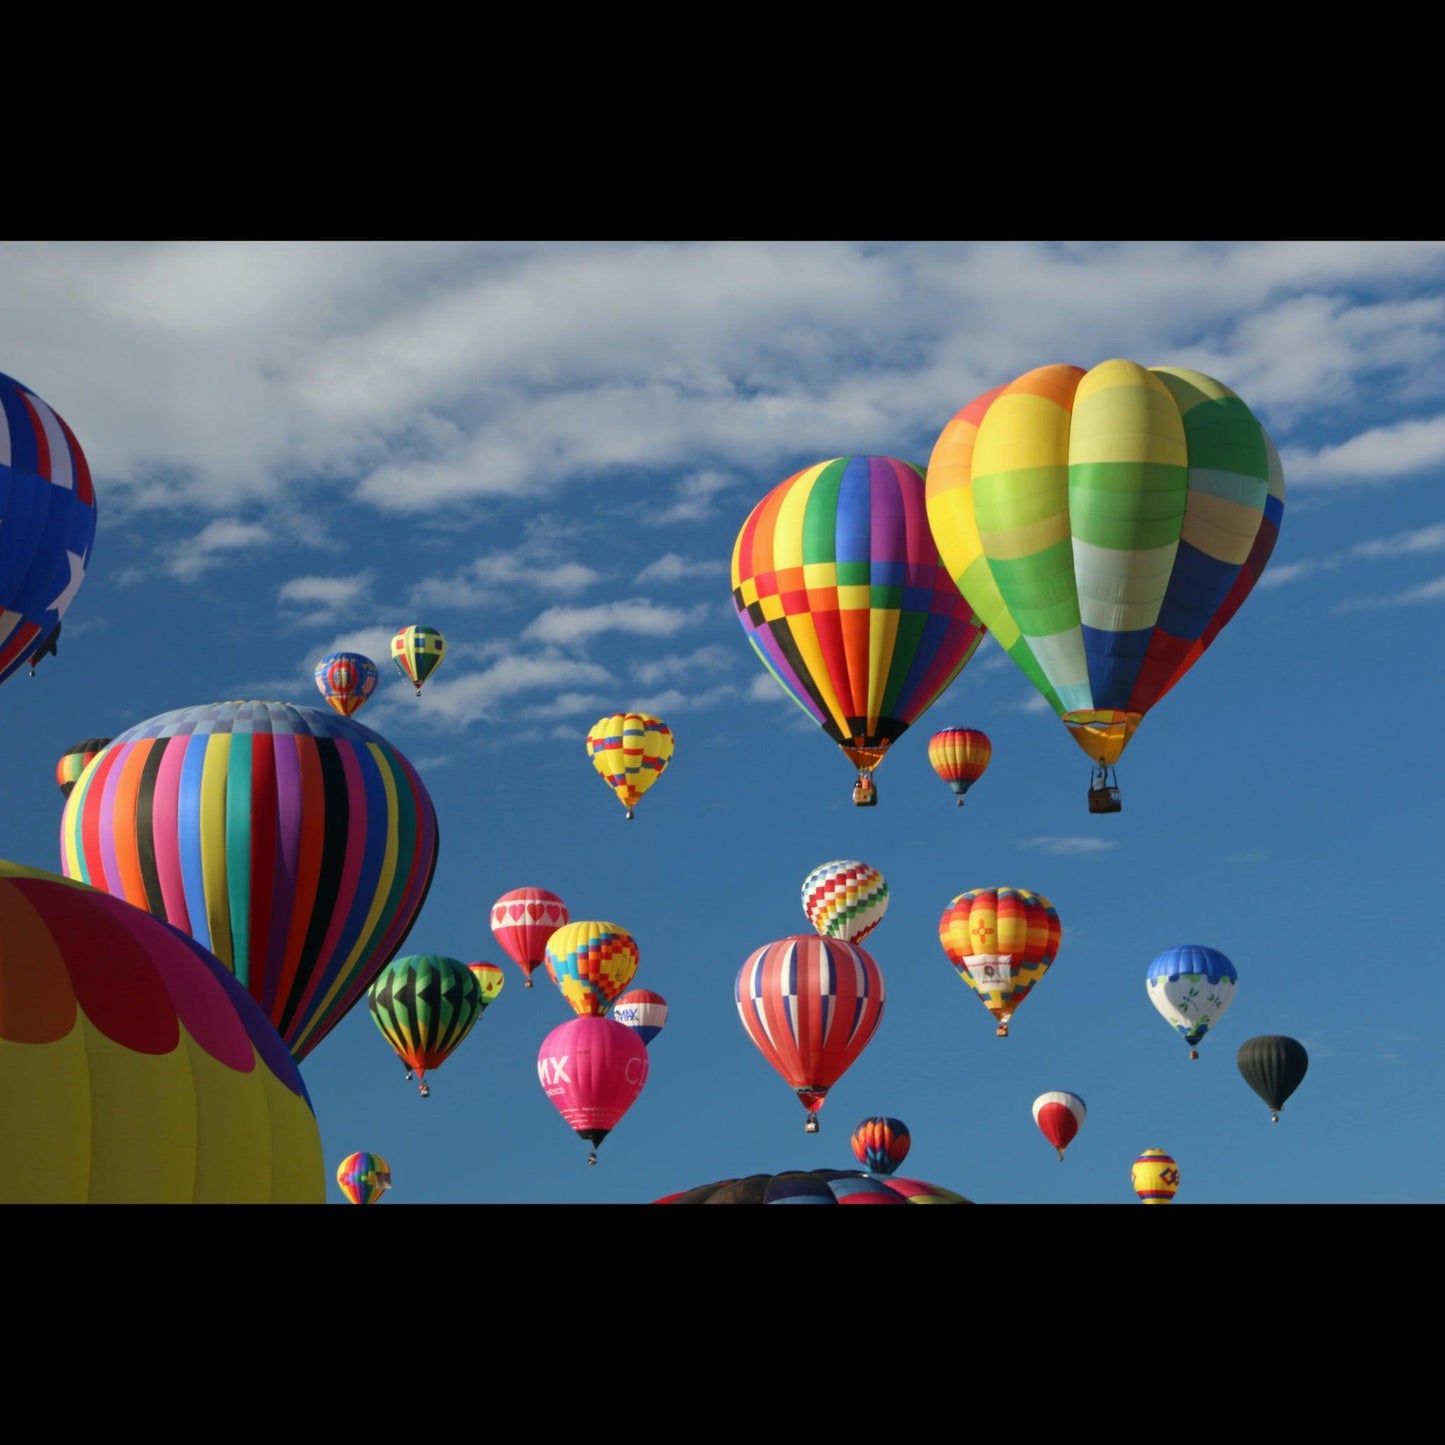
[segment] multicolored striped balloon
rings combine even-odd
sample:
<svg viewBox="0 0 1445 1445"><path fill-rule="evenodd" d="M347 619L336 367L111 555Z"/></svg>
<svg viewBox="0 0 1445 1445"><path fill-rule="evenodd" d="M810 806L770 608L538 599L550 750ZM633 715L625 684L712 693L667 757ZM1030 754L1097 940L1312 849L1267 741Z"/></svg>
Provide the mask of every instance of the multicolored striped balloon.
<svg viewBox="0 0 1445 1445"><path fill-rule="evenodd" d="M411 763L379 734L330 710L268 701L231 701L177 709L119 733L86 770L66 801L59 832L63 871L169 921L214 953L259 1003L299 1063L329 1034L403 943L427 896L437 859L438 835L432 800Z"/></svg>
<svg viewBox="0 0 1445 1445"><path fill-rule="evenodd" d="M81 741L70 748L58 759L56 769L56 780L64 798L68 798L85 767L112 741L107 737L98 737Z"/></svg>
<svg viewBox="0 0 1445 1445"><path fill-rule="evenodd" d="M188 935L106 893L48 872L0 860L0 1204L322 1204L327 1180L317 1119L300 1072L269 1019L227 968Z"/></svg>
<svg viewBox="0 0 1445 1445"><path fill-rule="evenodd" d="M1285 499L1284 476L1271 438L1243 401L1222 383L1196 371L1113 359L1088 370L1063 363L1039 367L976 398L954 416L934 444L927 473L928 521L948 572L998 641L1097 765L1114 765L1145 715L1197 661L1252 590L1276 545Z"/></svg>
<svg viewBox="0 0 1445 1445"><path fill-rule="evenodd" d="M735 540L731 566L733 604L747 638L768 672L861 771L874 769L897 738L943 694L975 652L985 632L982 622L954 585L929 530L923 470L891 456L839 457L810 466L779 483L754 507Z"/></svg>
<svg viewBox="0 0 1445 1445"><path fill-rule="evenodd" d="M891 1175L907 1156L911 1147L911 1138L908 1128L901 1120L887 1116L875 1116L863 1120L854 1129L850 1142L853 1153L868 1171L876 1174Z"/></svg>
<svg viewBox="0 0 1445 1445"><path fill-rule="evenodd" d="M1061 942L1061 926L1055 907L1041 895L1019 887L979 888L955 897L944 910L939 923L940 944L959 976L997 1020L997 1037L1008 1037L1010 1018L1054 962Z"/></svg>
<svg viewBox="0 0 1445 1445"><path fill-rule="evenodd" d="M58 413L22 383L0 373L0 683L30 661L34 653L52 638L86 576L96 529L96 499L89 466L74 433Z"/></svg>
<svg viewBox="0 0 1445 1445"><path fill-rule="evenodd" d="M660 719L648 714L631 712L603 717L590 729L586 739L587 752L594 768L613 791L626 810L629 821L639 800L656 782L672 758L675 748L675 739L669 726Z"/></svg>
<svg viewBox="0 0 1445 1445"><path fill-rule="evenodd" d="M964 796L986 769L991 759L992 748L990 738L980 730L961 727L951 727L936 732L930 739L928 750L929 761L935 772L957 794L957 806L964 806Z"/></svg>
<svg viewBox="0 0 1445 1445"><path fill-rule="evenodd" d="M880 871L869 864L856 860L833 860L812 870L804 880L801 892L804 914L819 934L860 944L881 922L887 910L889 895L888 885Z"/></svg>
<svg viewBox="0 0 1445 1445"><path fill-rule="evenodd" d="M883 975L875 960L855 943L814 934L790 936L757 949L745 961L736 979L735 996L742 1026L765 1059L794 1090L807 1113L805 1131L818 1132L817 1114L834 1084L853 1065L874 1036L882 1020L887 995Z"/></svg>
<svg viewBox="0 0 1445 1445"><path fill-rule="evenodd" d="M381 1156L367 1152L356 1152L344 1159L338 1168L336 1178L341 1190L352 1204L365 1205L376 1203L392 1184L390 1167Z"/></svg>
<svg viewBox="0 0 1445 1445"><path fill-rule="evenodd" d="M546 943L545 956L547 971L578 1016L602 1017L630 982L639 965L639 952L636 942L627 930L611 922L586 920L567 924L555 931Z"/></svg>

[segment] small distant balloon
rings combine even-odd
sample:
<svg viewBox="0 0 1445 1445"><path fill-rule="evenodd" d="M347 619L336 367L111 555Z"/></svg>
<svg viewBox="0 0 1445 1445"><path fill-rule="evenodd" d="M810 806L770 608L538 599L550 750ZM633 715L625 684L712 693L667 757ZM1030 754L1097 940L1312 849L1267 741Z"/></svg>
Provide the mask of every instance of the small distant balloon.
<svg viewBox="0 0 1445 1445"><path fill-rule="evenodd" d="M369 699L378 684L378 671L374 662L366 656L352 652L334 652L323 658L317 665L314 674L316 685L328 704L343 716L350 717Z"/></svg>
<svg viewBox="0 0 1445 1445"><path fill-rule="evenodd" d="M504 974L501 966L487 961L474 961L466 965L476 978L481 992L481 1008L483 1012L496 999L504 985Z"/></svg>
<svg viewBox="0 0 1445 1445"><path fill-rule="evenodd" d="M391 652L393 660L400 673L413 684L419 698L424 683L440 665L446 653L446 643L442 634L432 627L411 625L401 629L392 639Z"/></svg>
<svg viewBox="0 0 1445 1445"><path fill-rule="evenodd" d="M353 1204L366 1205L377 1202L391 1185L390 1167L381 1156L368 1152L356 1152L344 1159L336 1172L337 1182L348 1200Z"/></svg>
<svg viewBox="0 0 1445 1445"><path fill-rule="evenodd" d="M482 1012L479 984L474 974L460 961L445 955L419 954L394 959L384 967L368 990L368 1005L376 1026L406 1068L406 1078L417 1077L421 1098L430 1097L427 1071L439 1069L473 1029Z"/></svg>
<svg viewBox="0 0 1445 1445"><path fill-rule="evenodd" d="M1167 1204L1172 1200L1178 1189L1180 1181L1180 1170L1174 1158L1161 1149L1149 1148L1136 1158L1131 1171L1131 1182L1137 1195L1144 1204Z"/></svg>
<svg viewBox="0 0 1445 1445"><path fill-rule="evenodd" d="M1064 1160L1066 1148L1077 1135L1086 1116L1086 1107L1082 1098L1069 1091L1049 1091L1038 1096L1032 1106L1033 1117L1040 1130L1055 1148L1060 1161Z"/></svg>
<svg viewBox="0 0 1445 1445"><path fill-rule="evenodd" d="M100 753L112 740L107 737L98 737L84 740L67 749L57 762L56 771L56 780L64 798L68 798L81 774L92 759Z"/></svg>
<svg viewBox="0 0 1445 1445"><path fill-rule="evenodd" d="M618 996L612 1006L610 1016L616 1021L635 1030L646 1045L650 1045L666 1024L669 1010L667 1002L659 993L643 988L630 990Z"/></svg>
<svg viewBox="0 0 1445 1445"><path fill-rule="evenodd" d="M863 1120L855 1127L850 1142L853 1153L868 1172L891 1176L907 1156L911 1146L911 1137L907 1126L899 1119L887 1116L874 1116Z"/></svg>
<svg viewBox="0 0 1445 1445"><path fill-rule="evenodd" d="M877 868L857 860L833 860L812 870L802 883L802 903L805 915L820 935L841 939L856 944L861 943L881 922L888 906L889 892L887 881Z"/></svg>
<svg viewBox="0 0 1445 1445"><path fill-rule="evenodd" d="M1298 1040L1283 1035L1261 1035L1246 1040L1237 1051L1237 1067L1250 1088L1270 1107L1273 1122L1277 1122L1285 1103L1302 1082L1308 1069L1308 1053Z"/></svg>
<svg viewBox="0 0 1445 1445"><path fill-rule="evenodd" d="M991 742L986 734L976 728L950 727L934 733L928 745L928 758L933 769L957 796L957 806L964 806L964 796L985 771L991 759Z"/></svg>
<svg viewBox="0 0 1445 1445"><path fill-rule="evenodd" d="M589 731L586 740L587 753L595 769L613 791L626 810L626 818L630 820L640 799L656 782L671 760L675 746L674 734L665 722L649 714L632 712L600 718Z"/></svg>

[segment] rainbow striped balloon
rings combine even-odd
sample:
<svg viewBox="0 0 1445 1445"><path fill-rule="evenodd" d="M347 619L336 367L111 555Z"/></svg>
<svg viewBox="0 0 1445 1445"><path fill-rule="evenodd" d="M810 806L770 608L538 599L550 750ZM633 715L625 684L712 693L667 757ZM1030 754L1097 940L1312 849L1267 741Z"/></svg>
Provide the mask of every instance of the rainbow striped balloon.
<svg viewBox="0 0 1445 1445"><path fill-rule="evenodd" d="M411 764L379 734L328 709L260 701L232 701L177 709L120 732L84 771L65 803L60 832L62 871L167 920L215 954L256 999L298 1062L314 1049L359 999L403 942L424 903L436 864L439 836L431 798Z"/></svg>
<svg viewBox="0 0 1445 1445"><path fill-rule="evenodd" d="M803 881L801 894L804 913L819 934L858 944L880 924L887 908L889 895L887 882L879 870L869 864L855 860L833 860L812 870Z"/></svg>

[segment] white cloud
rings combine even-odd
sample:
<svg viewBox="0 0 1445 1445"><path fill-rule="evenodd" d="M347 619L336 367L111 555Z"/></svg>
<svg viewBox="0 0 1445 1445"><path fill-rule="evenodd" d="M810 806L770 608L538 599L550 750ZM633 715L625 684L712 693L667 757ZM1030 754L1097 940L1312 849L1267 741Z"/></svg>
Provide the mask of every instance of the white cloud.
<svg viewBox="0 0 1445 1445"><path fill-rule="evenodd" d="M644 599L629 599L590 607L555 607L546 609L522 630L522 638L553 644L580 645L599 634L615 632L644 637L668 637L697 624L716 610L707 607L684 610L663 607Z"/></svg>
<svg viewBox="0 0 1445 1445"><path fill-rule="evenodd" d="M1059 856L1090 856L1114 849L1119 845L1115 841L1083 836L1037 836L1017 840L1017 846L1027 850L1036 850Z"/></svg>
<svg viewBox="0 0 1445 1445"><path fill-rule="evenodd" d="M203 527L199 533L170 552L163 564L165 572L181 581L193 581L234 553L263 549L274 540L272 534L264 525L244 522L234 518L219 518Z"/></svg>
<svg viewBox="0 0 1445 1445"><path fill-rule="evenodd" d="M1335 615L1375 610L1431 604L1445 601L1445 576L1386 596L1354 598L1342 601L1331 610Z"/></svg>

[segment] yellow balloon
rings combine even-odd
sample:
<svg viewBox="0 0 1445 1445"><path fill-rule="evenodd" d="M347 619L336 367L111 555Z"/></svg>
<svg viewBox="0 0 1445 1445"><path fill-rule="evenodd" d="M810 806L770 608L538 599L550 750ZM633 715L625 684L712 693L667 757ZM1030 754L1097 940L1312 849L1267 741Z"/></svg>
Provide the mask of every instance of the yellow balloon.
<svg viewBox="0 0 1445 1445"><path fill-rule="evenodd" d="M1161 1149L1151 1148L1145 1150L1134 1162L1131 1172L1131 1183L1144 1204L1168 1204L1179 1189L1180 1178L1179 1167L1175 1159Z"/></svg>
<svg viewBox="0 0 1445 1445"><path fill-rule="evenodd" d="M660 719L644 713L630 712L602 717L589 731L586 742L588 755L595 769L614 791L630 819L639 800L657 780L670 761L674 750L674 737L668 725Z"/></svg>

